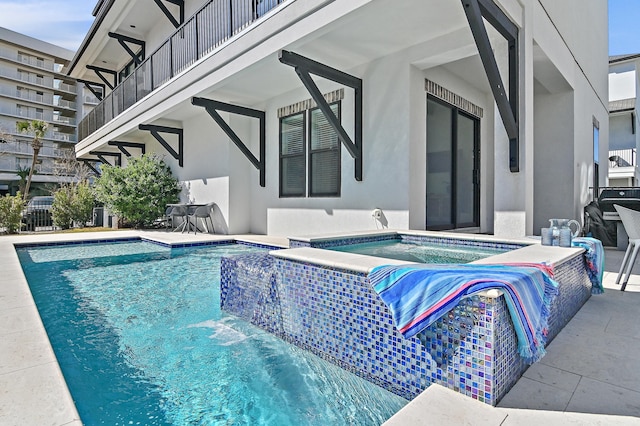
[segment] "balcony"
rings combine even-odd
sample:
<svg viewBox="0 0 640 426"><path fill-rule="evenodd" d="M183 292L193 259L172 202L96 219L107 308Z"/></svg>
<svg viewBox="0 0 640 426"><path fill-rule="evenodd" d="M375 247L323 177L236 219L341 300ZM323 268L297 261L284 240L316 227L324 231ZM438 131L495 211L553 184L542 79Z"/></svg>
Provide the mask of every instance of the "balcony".
<svg viewBox="0 0 640 426"><path fill-rule="evenodd" d="M30 142L20 141L11 141L3 144L0 147L2 153L10 154L16 156L30 157L33 156L33 150ZM56 158L60 156L60 149L50 146L45 145L40 149L39 153L39 157L47 157Z"/></svg>
<svg viewBox="0 0 640 426"><path fill-rule="evenodd" d="M78 133L80 141L90 135L178 74L249 26L265 14L287 0L211 0L180 27L154 52L149 56L90 112L79 123Z"/></svg>
<svg viewBox="0 0 640 426"><path fill-rule="evenodd" d="M64 91L76 94L76 86L65 83L59 80L53 80L53 85L51 86L55 89Z"/></svg>
<svg viewBox="0 0 640 426"><path fill-rule="evenodd" d="M59 115L50 110L40 111L35 111L31 109L27 109L11 107L2 107L0 110L0 114L13 116L25 119L33 119L46 121L54 124L58 124L72 126L76 125L76 119Z"/></svg>
<svg viewBox="0 0 640 426"><path fill-rule="evenodd" d="M49 136L44 136L58 141L69 142L76 142L77 140L76 136L73 134L64 133L60 132L54 132Z"/></svg>
<svg viewBox="0 0 640 426"><path fill-rule="evenodd" d="M20 73L15 70L3 68L0 68L0 76L5 77L24 82L49 88L53 88L53 78L49 77L38 77L37 75L28 73Z"/></svg>
<svg viewBox="0 0 640 426"><path fill-rule="evenodd" d="M4 86L0 86L0 96L5 96L42 104L47 106L51 106L69 109L72 110L76 110L75 102L64 100L59 97L55 97L50 93L39 94L31 90L17 90L17 89Z"/></svg>
<svg viewBox="0 0 640 426"><path fill-rule="evenodd" d="M630 149L618 150L609 151L609 170L608 174L609 186L637 186L639 181L640 174L638 170L636 151L635 147Z"/></svg>
<svg viewBox="0 0 640 426"><path fill-rule="evenodd" d="M44 59L40 59L33 57L21 54L13 50L9 49L0 48L0 58L7 59L11 61L37 68L51 72L60 72L56 71L61 67L61 65L57 64L50 60Z"/></svg>
<svg viewBox="0 0 640 426"><path fill-rule="evenodd" d="M73 102L58 98L54 98L53 101L53 105L62 108L70 109L74 110L76 109L75 102Z"/></svg>

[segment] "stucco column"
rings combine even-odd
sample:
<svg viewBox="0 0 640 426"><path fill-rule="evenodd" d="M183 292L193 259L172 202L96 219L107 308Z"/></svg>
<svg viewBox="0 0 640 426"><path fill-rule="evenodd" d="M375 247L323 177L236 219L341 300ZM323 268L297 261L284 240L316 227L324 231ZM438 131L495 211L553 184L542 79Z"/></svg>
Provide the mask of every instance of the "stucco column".
<svg viewBox="0 0 640 426"><path fill-rule="evenodd" d="M509 168L509 141L499 113L495 105L495 144L494 235L505 237L521 237L533 234L533 115L533 17L533 12L528 1L523 8L523 20L524 24L520 31L520 79L519 102L520 168L519 172L512 173ZM499 43L494 46L497 61L505 84L507 84L508 74L506 43Z"/></svg>

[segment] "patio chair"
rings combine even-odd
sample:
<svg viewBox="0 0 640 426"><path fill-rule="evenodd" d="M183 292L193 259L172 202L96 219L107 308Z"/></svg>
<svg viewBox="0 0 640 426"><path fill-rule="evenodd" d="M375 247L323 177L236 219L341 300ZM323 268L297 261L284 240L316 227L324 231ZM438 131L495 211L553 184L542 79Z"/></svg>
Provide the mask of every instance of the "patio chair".
<svg viewBox="0 0 640 426"><path fill-rule="evenodd" d="M161 222L164 222L165 226L165 230L169 230L168 229L173 227L171 213L173 209L173 206L167 206L164 216L161 220Z"/></svg>
<svg viewBox="0 0 640 426"><path fill-rule="evenodd" d="M180 229L183 233L185 228L188 223L188 214L186 206L173 206L172 210L170 211L169 215L171 222L174 227L174 232ZM181 218L182 222L179 226L175 226L177 218Z"/></svg>
<svg viewBox="0 0 640 426"><path fill-rule="evenodd" d="M624 291L628 282L634 264L640 249L640 212L615 204L614 207L618 213L629 238L629 242L616 280L617 285L623 277L623 271L625 276L622 284L621 291Z"/></svg>
<svg viewBox="0 0 640 426"><path fill-rule="evenodd" d="M206 219L208 218L211 224L211 228L214 234L215 230L211 216L215 203L210 203L203 206L198 206L191 214L190 212L189 218L194 218L194 233L198 234L197 233L197 219L200 218L203 224L205 232L209 233L209 230L207 226Z"/></svg>

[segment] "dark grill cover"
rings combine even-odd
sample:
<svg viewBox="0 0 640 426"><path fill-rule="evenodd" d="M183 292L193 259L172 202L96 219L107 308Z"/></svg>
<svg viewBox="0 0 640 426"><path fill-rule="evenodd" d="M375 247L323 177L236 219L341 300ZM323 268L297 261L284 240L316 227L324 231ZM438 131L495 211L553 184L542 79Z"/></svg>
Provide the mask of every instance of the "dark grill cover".
<svg viewBox="0 0 640 426"><path fill-rule="evenodd" d="M631 209L640 211L640 188L610 188L608 189L603 189L599 197L598 203L602 212L615 212L614 203Z"/></svg>

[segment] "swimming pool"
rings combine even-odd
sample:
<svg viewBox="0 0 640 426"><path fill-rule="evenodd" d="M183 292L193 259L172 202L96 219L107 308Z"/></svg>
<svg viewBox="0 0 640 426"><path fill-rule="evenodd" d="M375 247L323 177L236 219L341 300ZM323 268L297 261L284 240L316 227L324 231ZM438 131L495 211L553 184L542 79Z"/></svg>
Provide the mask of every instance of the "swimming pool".
<svg viewBox="0 0 640 426"><path fill-rule="evenodd" d="M427 263L467 263L508 251L508 249L468 245L447 245L432 243L415 243L405 242L395 239L390 240L385 240L351 244L346 244L327 248L331 250L344 252L361 254L410 262Z"/></svg>
<svg viewBox="0 0 640 426"><path fill-rule="evenodd" d="M139 424L150 425L177 424L380 424L403 406L407 401L283 341L219 309L219 259L223 256L253 252L261 249L237 245L171 249L145 242L21 248L18 253L42 319L83 422L87 424Z"/></svg>

